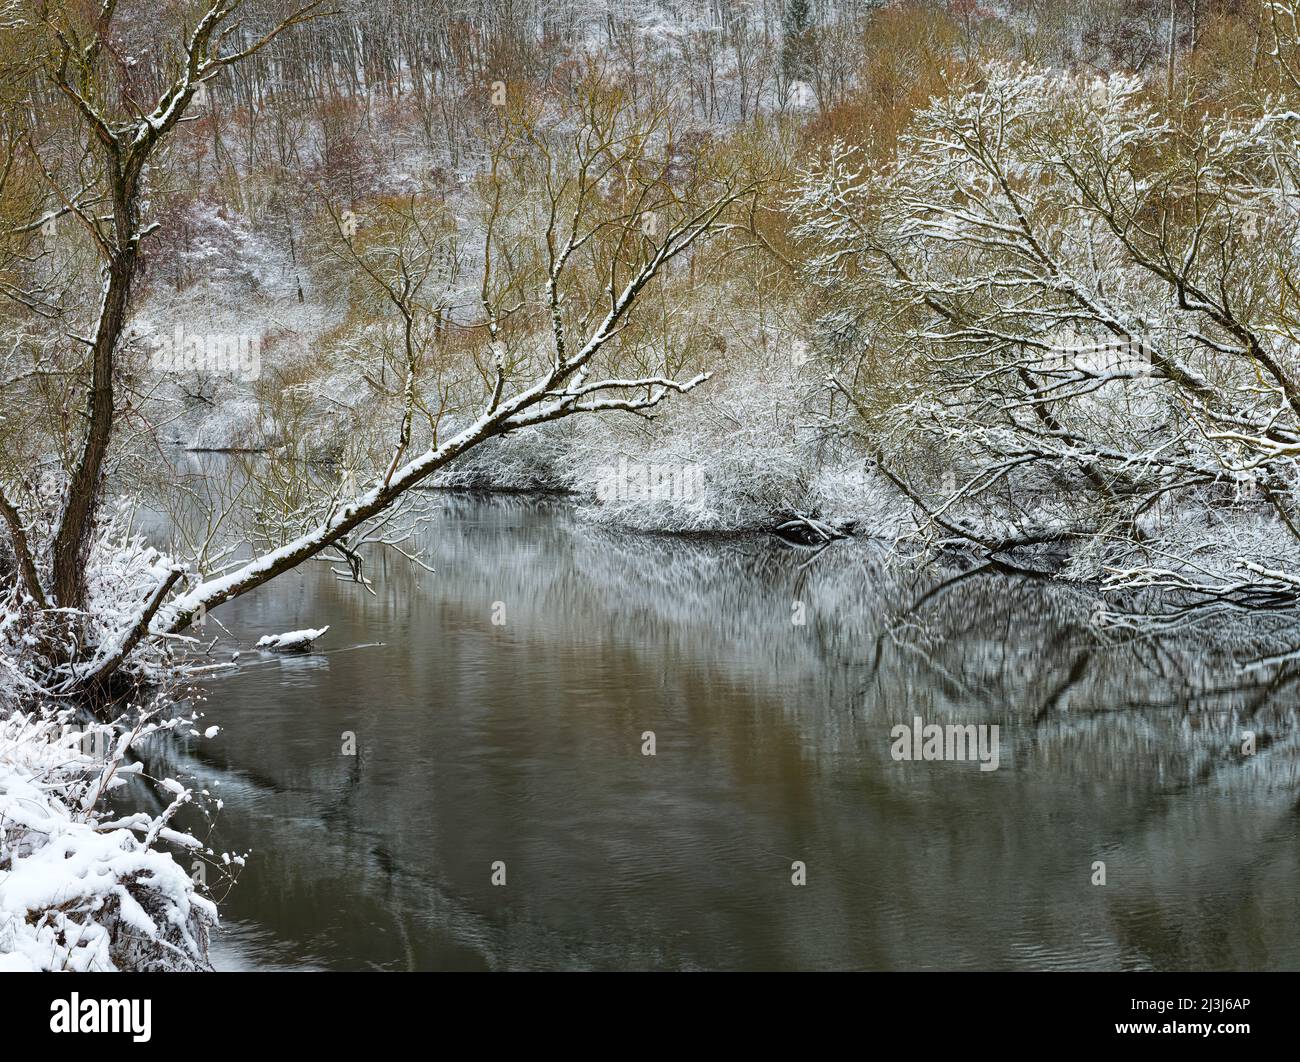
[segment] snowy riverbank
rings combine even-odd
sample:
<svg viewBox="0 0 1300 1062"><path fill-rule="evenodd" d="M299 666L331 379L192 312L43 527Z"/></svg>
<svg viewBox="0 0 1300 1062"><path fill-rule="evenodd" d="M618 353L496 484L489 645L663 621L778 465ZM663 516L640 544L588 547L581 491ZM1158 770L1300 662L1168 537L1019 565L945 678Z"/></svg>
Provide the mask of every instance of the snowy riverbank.
<svg viewBox="0 0 1300 1062"><path fill-rule="evenodd" d="M74 729L69 713L15 713L0 720L0 971L198 970L207 967L208 932L217 922L216 906L198 891L189 873L162 846L192 853L201 849L201 842L168 826L175 813L194 798L190 790L168 778L158 784L169 800L161 814L139 812L115 819L102 797L139 773L140 764L127 762L130 747L143 738L175 724L144 717L122 734L104 728Z"/></svg>

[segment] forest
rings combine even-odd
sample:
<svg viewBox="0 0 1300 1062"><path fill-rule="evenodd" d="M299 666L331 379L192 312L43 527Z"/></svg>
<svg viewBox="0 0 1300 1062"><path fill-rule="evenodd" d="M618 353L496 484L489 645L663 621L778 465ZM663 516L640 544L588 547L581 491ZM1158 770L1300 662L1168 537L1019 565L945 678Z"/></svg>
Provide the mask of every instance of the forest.
<svg viewBox="0 0 1300 1062"><path fill-rule="evenodd" d="M1207 621L1291 624L1300 590L1300 10L1298 0L639 0L0 0L0 969L204 969L222 898L245 864L184 824L210 792L149 771L135 749L158 739L219 740L202 707L227 611L322 562L349 594L382 602L393 569L440 570L423 549L437 498L467 493L564 500L583 535L707 541L770 535L811 555L849 541L917 571L970 568L1047 581L1085 599L1096 630L1151 634ZM299 644L325 637L306 615Z"/></svg>

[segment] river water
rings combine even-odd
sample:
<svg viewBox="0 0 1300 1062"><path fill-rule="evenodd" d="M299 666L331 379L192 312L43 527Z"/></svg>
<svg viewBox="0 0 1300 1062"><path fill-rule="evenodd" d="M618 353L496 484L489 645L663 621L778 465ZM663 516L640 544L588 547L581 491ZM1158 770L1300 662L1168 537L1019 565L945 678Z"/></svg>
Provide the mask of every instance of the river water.
<svg viewBox="0 0 1300 1062"><path fill-rule="evenodd" d="M214 661L241 650L236 669L207 681L204 724L223 727L214 741L183 740L155 751L164 768L223 799L210 842L220 851L250 851L212 953L217 968L434 969L1262 969L1300 967L1300 833L1295 664L1246 666L1285 645L1291 620L1239 628L1225 620L1157 638L1093 622L1090 595L1025 575L902 564L871 544L841 542L817 554L762 537L701 540L611 533L585 522L563 501L436 495L422 546L432 574L395 555L373 561L374 597L317 562L211 614ZM895 761L891 727L923 723L998 725L998 769L971 761ZM260 635L329 624L330 630L307 655L277 656L250 648ZM1256 734L1256 754L1242 754L1246 731Z"/></svg>

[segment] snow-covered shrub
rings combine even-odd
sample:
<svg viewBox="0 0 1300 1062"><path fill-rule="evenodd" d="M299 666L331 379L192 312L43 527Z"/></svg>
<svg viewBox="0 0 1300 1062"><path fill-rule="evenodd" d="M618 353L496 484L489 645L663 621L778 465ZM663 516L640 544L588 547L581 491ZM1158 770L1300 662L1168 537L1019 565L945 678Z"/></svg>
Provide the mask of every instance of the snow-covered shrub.
<svg viewBox="0 0 1300 1062"><path fill-rule="evenodd" d="M821 471L821 441L809 417L799 375L788 359L772 356L766 364L737 366L707 382L689 401L672 404L650 423L633 417L608 417L575 425L563 484L580 495L595 520L637 529L685 532L732 531L771 528L782 516L819 510L814 484ZM674 485L658 490L638 486L643 473L655 479L655 469L675 473Z"/></svg>
<svg viewBox="0 0 1300 1062"><path fill-rule="evenodd" d="M182 867L156 844L163 841L187 849L200 849L200 842L167 825L179 809L191 800L191 791L169 778L160 784L171 801L160 815L139 813L116 819L104 807L103 796L139 772L139 764L127 762L129 749L141 738L173 724L150 721L147 713L122 734L107 727L73 731L70 712L13 712L0 719L0 970L36 971L191 970L206 968L208 933L218 920L215 905L199 893ZM93 739L108 737L102 757L86 752Z"/></svg>
<svg viewBox="0 0 1300 1062"><path fill-rule="evenodd" d="M544 424L512 433L506 437L488 441L434 476L431 482L437 487L485 490L542 492L566 490L564 471L570 459L571 427L567 424Z"/></svg>
<svg viewBox="0 0 1300 1062"><path fill-rule="evenodd" d="M197 839L172 827L172 818L194 799L191 791L171 778L156 781L166 808L159 814L140 812L119 817L109 808L108 795L134 778L148 783L132 751L144 738L174 729L183 718L165 718L179 673L174 640L144 640L112 676L115 690L152 685L160 689L150 710L132 709L115 721L85 726L73 708L52 708L53 695L118 652L141 620L144 602L173 575L173 562L133 531L123 515L108 517L92 544L87 563L87 600L82 610L39 610L33 601L14 595L0 611L0 970L185 970L206 968L208 932L216 922L216 907L197 890L186 870L159 845L170 845L204 859L211 856Z"/></svg>
<svg viewBox="0 0 1300 1062"><path fill-rule="evenodd" d="M225 204L204 198L197 198L180 206L167 221L167 239L156 241L151 247L154 268L179 289L197 280L229 290L257 290L261 285L274 281L275 274L263 246L248 217L235 211Z"/></svg>
<svg viewBox="0 0 1300 1062"><path fill-rule="evenodd" d="M828 457L817 470L808 490L809 511L823 521L837 527L852 527L857 534L886 539L895 539L911 530L914 525L915 513L895 488L874 470L863 456L850 454L834 459Z"/></svg>
<svg viewBox="0 0 1300 1062"><path fill-rule="evenodd" d="M78 636L87 644L96 646L95 660L112 653L139 618L142 604L150 594L170 573L174 562L146 541L143 535L132 530L123 515L117 514L105 524L92 544L88 568L87 604ZM173 654L167 642L146 639L124 665L124 674L146 683L166 683L172 676Z"/></svg>

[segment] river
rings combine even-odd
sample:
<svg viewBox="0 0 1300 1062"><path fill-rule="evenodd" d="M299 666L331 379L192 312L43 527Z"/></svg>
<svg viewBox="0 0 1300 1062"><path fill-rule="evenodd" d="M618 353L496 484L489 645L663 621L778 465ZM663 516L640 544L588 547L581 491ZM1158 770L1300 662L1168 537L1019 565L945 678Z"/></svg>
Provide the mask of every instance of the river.
<svg viewBox="0 0 1300 1062"><path fill-rule="evenodd" d="M241 650L235 669L207 680L203 724L222 727L218 738L155 747L157 766L222 798L211 841L217 851L250 852L212 948L218 969L1267 969L1300 967L1296 665L1243 666L1287 639L1289 621L1149 636L1093 623L1090 594L1030 576L901 563L872 543L840 542L818 553L759 536L709 540L612 533L586 522L563 500L435 495L422 549L432 574L393 554L373 561L373 597L318 562L213 612L204 633L218 662ZM972 761L894 760L891 730L915 720L999 727L996 771ZM279 657L250 648L260 635L329 624L311 653ZM1245 731L1256 734L1257 753L1242 755Z"/></svg>

